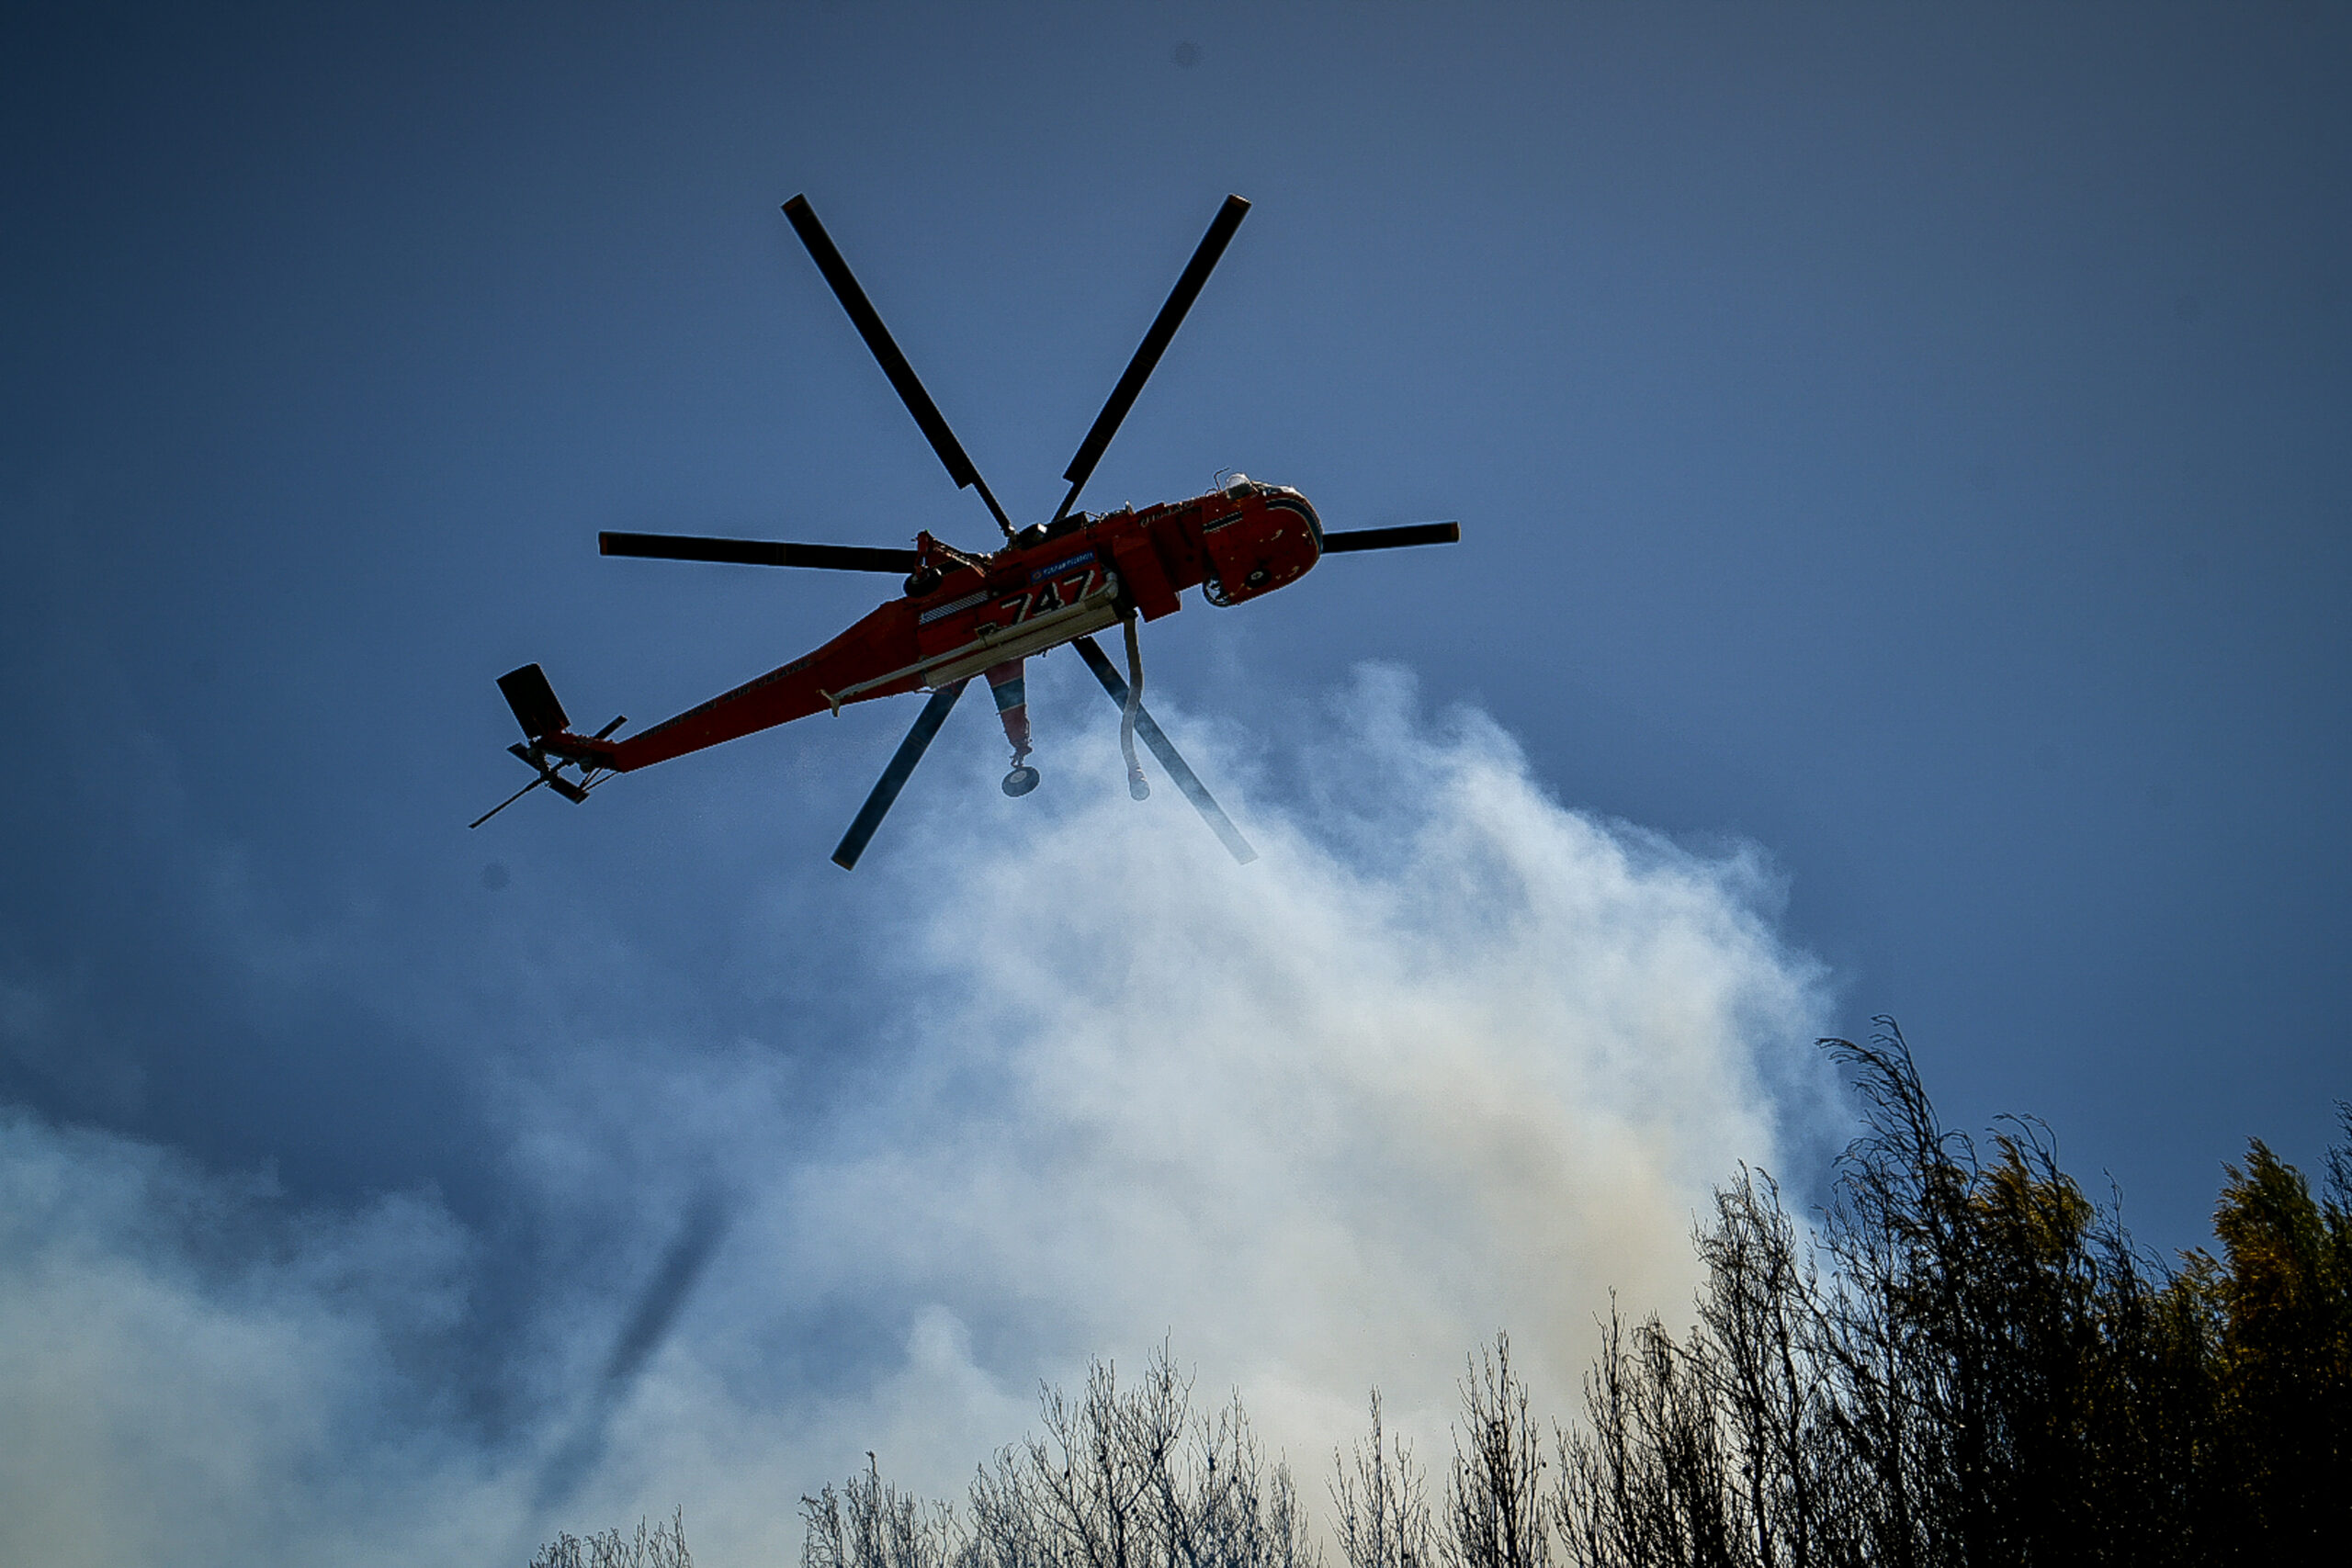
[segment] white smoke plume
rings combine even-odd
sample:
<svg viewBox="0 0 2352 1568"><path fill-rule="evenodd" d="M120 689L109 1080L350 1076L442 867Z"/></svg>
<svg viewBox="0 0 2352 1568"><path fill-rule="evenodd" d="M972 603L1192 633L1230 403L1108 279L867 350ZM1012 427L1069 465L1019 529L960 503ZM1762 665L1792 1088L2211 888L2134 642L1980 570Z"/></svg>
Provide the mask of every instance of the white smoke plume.
<svg viewBox="0 0 2352 1568"><path fill-rule="evenodd" d="M267 1184L207 1181L164 1153L116 1137L59 1131L11 1113L0 1121L0 1562L28 1564L270 1563L471 1560L487 1532L510 1529L516 1506L440 1427L443 1413L419 1404L398 1365L409 1342L446 1333L463 1301L464 1237L431 1204L398 1199L344 1220L272 1214Z"/></svg>
<svg viewBox="0 0 2352 1568"><path fill-rule="evenodd" d="M1463 1355L1499 1326L1544 1402L1566 1416L1612 1287L1630 1309L1688 1310L1692 1216L1739 1159L1778 1166L1788 1134L1817 1131L1819 970L1773 933L1774 883L1752 852L1704 855L1562 808L1535 784L1509 738L1473 713L1426 722L1401 676L1368 672L1310 740L1317 784L1284 809L1216 730L1162 715L1263 853L1237 869L1170 787L1145 808L1127 802L1105 726L1080 748L1048 810L1008 806L950 861L876 854L863 872L903 883L903 923L872 934L877 1043L863 1078L820 1122L796 1112L795 1067L757 1043L687 1053L613 1044L558 1077L517 1066L501 1078L518 1174L560 1208L592 1186L642 1222L607 1288L566 1291L529 1337L540 1385L577 1389L537 1430L485 1436L412 1369L461 1303L475 1244L424 1198L356 1216L287 1218L126 1141L12 1122L1 1138L0 1559L55 1563L493 1561L560 1527L582 1530L684 1506L696 1557L712 1565L788 1562L798 1546L796 1498L879 1453L886 1476L952 1497L988 1452L1033 1427L1037 1382L1075 1382L1094 1353L1136 1367L1164 1337L1212 1402L1238 1388L1269 1449L1285 1452L1311 1505L1374 1384L1427 1458L1441 1459ZM590 1161L571 1131L584 1115L630 1131ZM676 1179L664 1150L700 1148L716 1191ZM913 800L888 831L918 843L930 829ZM269 1231L254 1246L220 1245L237 1227Z"/></svg>

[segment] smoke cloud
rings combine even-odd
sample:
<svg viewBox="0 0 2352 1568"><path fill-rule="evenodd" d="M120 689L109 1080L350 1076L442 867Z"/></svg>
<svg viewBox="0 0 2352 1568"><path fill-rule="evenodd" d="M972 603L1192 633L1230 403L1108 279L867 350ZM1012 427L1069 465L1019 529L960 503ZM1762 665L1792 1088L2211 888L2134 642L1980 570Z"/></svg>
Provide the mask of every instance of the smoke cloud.
<svg viewBox="0 0 2352 1568"><path fill-rule="evenodd" d="M1306 783L1264 782L1292 758L1170 711L1161 716L1262 852L1238 869L1167 785L1144 807L1127 801L1106 725L1058 761L1054 790L1018 806L960 787L912 793L887 832L905 848L867 860L895 918L866 933L875 1028L852 1077L812 1096L807 1061L760 1043L609 1043L549 1068L509 1061L483 1089L513 1132L513 1179L557 1215L602 1206L620 1239L538 1300L512 1378L545 1393L518 1430L472 1417L435 1348L457 1330L486 1246L424 1193L337 1215L290 1211L266 1187L198 1177L164 1150L16 1117L0 1140L0 1559L43 1563L522 1561L537 1538L684 1507L696 1553L714 1565L789 1561L797 1496L878 1455L887 1476L955 1496L979 1459L1032 1427L1038 1381L1075 1382L1093 1353L1133 1366L1165 1337L1213 1401L1238 1388L1269 1448L1285 1452L1311 1505L1376 1382L1393 1422L1439 1460L1464 1353L1499 1326L1548 1406L1566 1415L1612 1288L1630 1309L1687 1310L1693 1214L1740 1159L1774 1166L1823 1134L1827 1104L1808 1043L1825 1010L1821 973L1775 935L1776 882L1754 850L1703 853L1563 808L1537 785L1510 739L1475 712L1424 718L1404 677L1371 671L1294 741ZM984 790L992 761L943 746L940 761ZM583 1155L582 1116L623 1130ZM1043 700L1076 700L1050 666Z"/></svg>

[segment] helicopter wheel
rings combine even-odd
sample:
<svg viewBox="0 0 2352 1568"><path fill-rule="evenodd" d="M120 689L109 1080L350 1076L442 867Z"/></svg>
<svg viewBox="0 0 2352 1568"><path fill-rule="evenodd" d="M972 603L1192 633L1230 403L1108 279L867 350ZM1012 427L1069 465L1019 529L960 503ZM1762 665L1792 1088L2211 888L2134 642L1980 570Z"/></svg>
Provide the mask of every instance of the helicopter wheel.
<svg viewBox="0 0 2352 1568"><path fill-rule="evenodd" d="M1040 774L1035 768L1024 765L1015 767L1004 776L1001 786L1006 795L1018 798L1033 791L1040 782Z"/></svg>

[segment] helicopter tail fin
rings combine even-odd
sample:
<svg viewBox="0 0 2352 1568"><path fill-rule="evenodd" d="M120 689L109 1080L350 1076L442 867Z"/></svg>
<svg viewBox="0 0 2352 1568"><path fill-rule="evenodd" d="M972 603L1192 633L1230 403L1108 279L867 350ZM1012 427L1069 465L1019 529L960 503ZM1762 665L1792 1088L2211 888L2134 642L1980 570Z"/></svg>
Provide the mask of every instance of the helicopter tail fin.
<svg viewBox="0 0 2352 1568"><path fill-rule="evenodd" d="M528 741L534 742L569 729L569 718L539 663L530 663L498 678L497 683Z"/></svg>
<svg viewBox="0 0 2352 1568"><path fill-rule="evenodd" d="M537 776L470 825L476 829L528 791L544 785L575 804L583 803L599 770L609 766L605 740L627 720L617 716L591 739L571 735L568 716L540 665L534 662L498 677L498 684L526 739L508 748L509 751L531 768ZM576 765L582 772L578 781L564 776L563 770Z"/></svg>

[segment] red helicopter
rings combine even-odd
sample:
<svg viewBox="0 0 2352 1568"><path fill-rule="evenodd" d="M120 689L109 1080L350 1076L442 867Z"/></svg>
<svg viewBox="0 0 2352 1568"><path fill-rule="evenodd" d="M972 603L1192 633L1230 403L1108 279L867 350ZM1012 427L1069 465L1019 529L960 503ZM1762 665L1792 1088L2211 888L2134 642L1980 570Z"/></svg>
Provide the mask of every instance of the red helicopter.
<svg viewBox="0 0 2352 1568"><path fill-rule="evenodd" d="M1217 490L1188 500L1099 514L1074 510L1080 491L1250 206L1228 195L1068 468L1069 491L1051 520L1015 529L920 381L804 197L785 203L784 212L958 488L975 488L1005 536L1001 548L970 555L922 532L910 549L606 532L598 536L603 555L904 573L903 595L881 605L823 647L636 735L617 739L618 717L592 736L576 735L539 664L524 665L497 682L526 739L510 748L537 776L471 825L475 828L541 784L576 804L608 778L846 704L927 689L931 697L831 857L853 868L970 679L987 678L1013 757L1002 790L1017 797L1036 787L1023 688L1023 660L1071 643L1122 712L1122 747L1135 799L1150 794L1134 746L1138 735L1238 862L1256 854L1142 705L1143 677L1136 625L1178 611L1182 591L1197 585L1213 605L1239 604L1298 580L1325 554L1458 541L1456 522L1326 533L1314 509L1297 491L1234 475ZM1116 623L1124 627L1128 672L1125 680L1093 637Z"/></svg>

